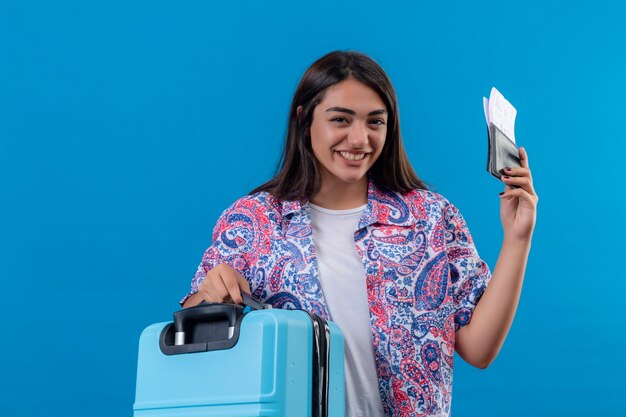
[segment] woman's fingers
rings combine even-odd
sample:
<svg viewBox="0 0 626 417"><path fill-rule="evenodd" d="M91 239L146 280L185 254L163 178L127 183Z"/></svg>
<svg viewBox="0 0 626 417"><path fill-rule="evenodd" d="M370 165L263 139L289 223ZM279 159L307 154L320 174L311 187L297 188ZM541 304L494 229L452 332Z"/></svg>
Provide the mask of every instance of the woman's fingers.
<svg viewBox="0 0 626 417"><path fill-rule="evenodd" d="M501 175L512 176L527 176L532 178L532 175L530 169L526 167L508 167L501 170L500 171Z"/></svg>
<svg viewBox="0 0 626 417"><path fill-rule="evenodd" d="M232 296L228 287L226 283L222 280L220 275L218 278L213 280L213 287L215 290L215 295L219 302L227 302L232 301Z"/></svg>
<svg viewBox="0 0 626 417"><path fill-rule="evenodd" d="M251 293L247 280L236 270L229 265L223 264L219 264L207 273L204 280L199 286L198 290L201 294L204 300L208 302L233 302L239 304L243 302L241 295L241 290Z"/></svg>
<svg viewBox="0 0 626 417"><path fill-rule="evenodd" d="M524 147L520 147L519 150L519 154L520 162L522 167L527 168L529 167L528 158L528 156Z"/></svg>
<svg viewBox="0 0 626 417"><path fill-rule="evenodd" d="M516 176L527 176L532 177L531 172L529 167L528 156L526 152L525 148L521 147L519 149L519 156L521 167L508 167L504 168L499 172L503 175Z"/></svg>
<svg viewBox="0 0 626 417"><path fill-rule="evenodd" d="M237 274L237 278L240 290L245 292L249 294L251 294L251 290L249 284L249 283L241 274L236 271L235 271Z"/></svg>
<svg viewBox="0 0 626 417"><path fill-rule="evenodd" d="M231 267L226 267L220 270L220 274L222 281L228 292L233 302L240 305L243 301L241 294L241 290L239 284L240 281L238 275L242 275ZM241 278L245 280L242 276Z"/></svg>
<svg viewBox="0 0 626 417"><path fill-rule="evenodd" d="M506 200L510 200L513 198L518 198L520 202L525 202L523 203L530 205L527 207L536 207L540 197L535 196L525 191L521 188L515 188L505 191L504 193L500 194L500 198Z"/></svg>
<svg viewBox="0 0 626 417"><path fill-rule="evenodd" d="M532 181L528 176L518 177L502 176L502 180L505 184L510 186L513 185L519 186L525 189L526 189L526 191L530 192L532 187Z"/></svg>
<svg viewBox="0 0 626 417"><path fill-rule="evenodd" d="M501 170L501 179L508 188L515 186L520 187L530 194L532 195L536 195L533 184L531 171L529 167L527 154L524 148L520 146L519 153L521 167L508 167Z"/></svg>
<svg viewBox="0 0 626 417"><path fill-rule="evenodd" d="M532 179L528 176L513 177L511 176L502 176L502 180L504 184L510 187L514 185L520 187L530 194L532 195L536 195L533 184Z"/></svg>
<svg viewBox="0 0 626 417"><path fill-rule="evenodd" d="M512 198L516 197L522 200L526 201L532 205L536 205L538 201L538 197L534 194L530 193L522 188L510 188L505 190L501 195L500 193L500 198L508 200Z"/></svg>
<svg viewBox="0 0 626 417"><path fill-rule="evenodd" d="M204 300L208 302L217 302L221 303L231 301L230 295L219 274L219 272L214 269L209 271L200 285L199 290Z"/></svg>

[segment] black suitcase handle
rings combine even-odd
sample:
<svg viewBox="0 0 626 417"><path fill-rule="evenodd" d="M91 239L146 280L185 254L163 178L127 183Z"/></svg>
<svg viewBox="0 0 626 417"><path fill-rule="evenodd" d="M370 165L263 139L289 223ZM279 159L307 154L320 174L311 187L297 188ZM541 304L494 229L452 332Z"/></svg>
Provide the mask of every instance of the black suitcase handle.
<svg viewBox="0 0 626 417"><path fill-rule="evenodd" d="M184 344L185 324L201 320L206 321L210 321L217 317L226 317L230 329L234 328L237 318L243 313L237 304L211 303L203 301L196 306L180 310L174 313L175 345L180 345ZM246 292L240 291L243 301L243 305L248 306L252 309L256 310L265 309L266 307ZM232 337L232 330L229 333L229 338Z"/></svg>
<svg viewBox="0 0 626 417"><path fill-rule="evenodd" d="M160 339L160 346L163 353L167 354L190 353L211 350L226 349L234 346L238 339L240 322L244 312L244 306L236 304L216 303L208 303L203 301L197 305L177 311L173 314L173 322L163 329ZM241 292L244 305L256 310L271 308L262 304L245 292Z"/></svg>
<svg viewBox="0 0 626 417"><path fill-rule="evenodd" d="M267 309L272 307L269 305L264 305L254 298L249 294L245 292L241 291L241 295L243 300L243 304L250 307L251 309L258 310Z"/></svg>

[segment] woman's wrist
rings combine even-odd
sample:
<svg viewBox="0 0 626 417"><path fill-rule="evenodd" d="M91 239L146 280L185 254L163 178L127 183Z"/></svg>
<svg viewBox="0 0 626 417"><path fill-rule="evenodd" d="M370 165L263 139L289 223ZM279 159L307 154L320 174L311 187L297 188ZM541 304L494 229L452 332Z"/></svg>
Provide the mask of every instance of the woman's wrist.
<svg viewBox="0 0 626 417"><path fill-rule="evenodd" d="M506 246L514 248L525 249L530 249L532 239L532 235L527 237L512 236L505 234L503 241L503 246Z"/></svg>

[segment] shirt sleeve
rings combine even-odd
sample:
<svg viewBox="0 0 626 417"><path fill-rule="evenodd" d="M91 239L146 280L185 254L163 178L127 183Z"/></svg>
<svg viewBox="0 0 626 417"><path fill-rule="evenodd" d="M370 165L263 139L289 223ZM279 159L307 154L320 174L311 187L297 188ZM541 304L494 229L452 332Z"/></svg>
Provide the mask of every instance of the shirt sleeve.
<svg viewBox="0 0 626 417"><path fill-rule="evenodd" d="M243 205L239 200L222 212L212 232L212 244L207 248L197 269L191 281L191 288L189 292L180 302L181 306L192 295L197 293L199 284L203 281L208 271L220 264L228 264L248 279L249 272L250 270L246 255L250 252L252 241L251 219L249 215L244 214Z"/></svg>
<svg viewBox="0 0 626 417"><path fill-rule="evenodd" d="M470 322L474 308L483 294L491 277L490 269L486 262L480 258L466 223L460 212L455 206L448 202L444 210L445 232L446 247L448 254L451 281L453 293L455 330L458 330Z"/></svg>

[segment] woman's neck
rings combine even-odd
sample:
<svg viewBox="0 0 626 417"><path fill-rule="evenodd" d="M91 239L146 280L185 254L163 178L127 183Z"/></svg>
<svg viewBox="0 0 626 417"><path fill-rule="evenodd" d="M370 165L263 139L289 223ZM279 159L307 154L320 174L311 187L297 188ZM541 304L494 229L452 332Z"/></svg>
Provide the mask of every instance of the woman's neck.
<svg viewBox="0 0 626 417"><path fill-rule="evenodd" d="M341 210L355 208L367 204L368 182L367 176L354 183L346 183L339 180L336 181L323 179L321 189L310 199L311 203L321 207L336 210Z"/></svg>

